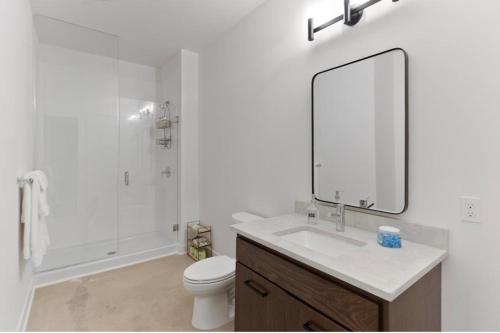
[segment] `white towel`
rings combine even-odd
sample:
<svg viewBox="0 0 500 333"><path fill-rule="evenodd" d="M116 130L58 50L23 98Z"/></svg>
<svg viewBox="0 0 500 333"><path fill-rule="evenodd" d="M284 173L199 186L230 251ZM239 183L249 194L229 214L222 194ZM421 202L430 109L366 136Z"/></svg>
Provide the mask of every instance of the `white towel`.
<svg viewBox="0 0 500 333"><path fill-rule="evenodd" d="M25 184L23 190L22 216L21 220L24 224L24 241L23 255L26 260L33 258L33 262L36 267L40 266L46 253L47 249L50 244L50 240L46 223L45 217L49 215L50 211L47 201L47 195L48 181L46 175L41 171L34 171L25 175L25 179L31 181Z"/></svg>

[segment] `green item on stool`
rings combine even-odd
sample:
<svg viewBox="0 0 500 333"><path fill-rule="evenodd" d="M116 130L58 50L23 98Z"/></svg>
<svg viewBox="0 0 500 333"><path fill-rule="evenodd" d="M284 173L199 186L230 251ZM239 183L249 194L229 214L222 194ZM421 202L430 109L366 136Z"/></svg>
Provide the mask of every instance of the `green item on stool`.
<svg viewBox="0 0 500 333"><path fill-rule="evenodd" d="M198 253L197 249L193 246L190 246L190 254L193 258L197 258L198 254Z"/></svg>
<svg viewBox="0 0 500 333"><path fill-rule="evenodd" d="M204 249L200 249L198 252L198 260L201 260L206 259L207 255L206 257L206 250Z"/></svg>

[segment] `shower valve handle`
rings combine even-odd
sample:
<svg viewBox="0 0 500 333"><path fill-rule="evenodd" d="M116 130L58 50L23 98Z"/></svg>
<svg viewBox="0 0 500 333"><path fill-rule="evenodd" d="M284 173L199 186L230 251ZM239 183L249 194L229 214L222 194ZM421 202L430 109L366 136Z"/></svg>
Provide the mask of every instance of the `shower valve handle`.
<svg viewBox="0 0 500 333"><path fill-rule="evenodd" d="M128 171L127 170L124 174L124 182L126 186L130 186L129 185L130 176Z"/></svg>

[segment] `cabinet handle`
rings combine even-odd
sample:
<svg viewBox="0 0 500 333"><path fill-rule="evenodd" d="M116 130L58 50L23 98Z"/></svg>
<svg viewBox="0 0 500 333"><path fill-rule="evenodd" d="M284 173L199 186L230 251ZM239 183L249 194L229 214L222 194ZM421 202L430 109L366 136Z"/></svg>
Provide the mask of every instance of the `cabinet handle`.
<svg viewBox="0 0 500 333"><path fill-rule="evenodd" d="M124 182L126 186L130 186L129 185L130 176L128 171L127 170L124 174Z"/></svg>
<svg viewBox="0 0 500 333"><path fill-rule="evenodd" d="M326 331L320 327L320 326L316 324L312 321L309 321L303 325L303 329L304 327L305 331L314 332L321 332Z"/></svg>
<svg viewBox="0 0 500 333"><path fill-rule="evenodd" d="M247 286L259 294L260 296L265 297L270 293L264 288L254 281L252 280L248 280L244 282Z"/></svg>

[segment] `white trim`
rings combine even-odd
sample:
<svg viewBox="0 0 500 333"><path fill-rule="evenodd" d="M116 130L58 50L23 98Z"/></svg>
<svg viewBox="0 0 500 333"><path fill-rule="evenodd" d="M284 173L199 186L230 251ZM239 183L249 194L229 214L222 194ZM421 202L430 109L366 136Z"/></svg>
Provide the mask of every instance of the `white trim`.
<svg viewBox="0 0 500 333"><path fill-rule="evenodd" d="M29 288L29 292L27 293L23 308L18 322L17 329L18 332L25 332L27 327L29 317L34 297L34 292L33 283L31 283L31 287Z"/></svg>
<svg viewBox="0 0 500 333"><path fill-rule="evenodd" d="M178 244L177 247L177 253L180 255L187 254L186 248L185 244Z"/></svg>

